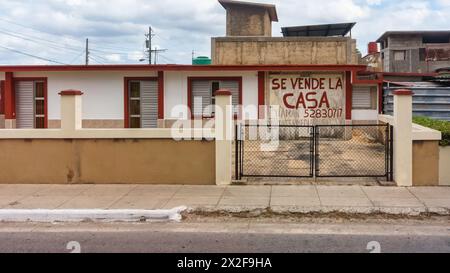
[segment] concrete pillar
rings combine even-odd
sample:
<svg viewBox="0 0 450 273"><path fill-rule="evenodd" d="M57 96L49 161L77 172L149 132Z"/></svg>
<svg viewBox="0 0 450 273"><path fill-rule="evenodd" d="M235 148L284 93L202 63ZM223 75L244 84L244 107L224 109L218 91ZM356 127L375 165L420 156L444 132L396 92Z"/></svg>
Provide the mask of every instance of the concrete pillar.
<svg viewBox="0 0 450 273"><path fill-rule="evenodd" d="M232 180L232 151L233 129L232 95L230 91L225 89L222 89L215 92L215 114L216 156L215 154L216 162L216 185L230 185Z"/></svg>
<svg viewBox="0 0 450 273"><path fill-rule="evenodd" d="M61 95L61 129L63 130L72 131L82 129L82 99L81 95L84 94L80 91L76 90L67 90L59 92L59 95Z"/></svg>
<svg viewBox="0 0 450 273"><path fill-rule="evenodd" d="M413 185L412 181L413 181L412 177L413 157L412 150L413 152L412 133L412 99L413 91L406 89L393 91L394 99L394 154L394 179L398 186L408 187Z"/></svg>

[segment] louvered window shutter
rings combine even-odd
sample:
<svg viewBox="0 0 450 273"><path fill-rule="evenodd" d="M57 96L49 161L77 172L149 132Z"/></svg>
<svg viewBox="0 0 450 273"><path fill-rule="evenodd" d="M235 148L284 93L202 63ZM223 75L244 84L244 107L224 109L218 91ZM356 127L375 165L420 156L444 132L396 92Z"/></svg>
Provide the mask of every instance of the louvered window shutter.
<svg viewBox="0 0 450 273"><path fill-rule="evenodd" d="M16 128L25 129L30 129L34 128L34 81L20 81L15 84L16 115Z"/></svg>
<svg viewBox="0 0 450 273"><path fill-rule="evenodd" d="M369 109L371 106L371 102L370 87L354 86L353 88L353 92L352 101L353 109Z"/></svg>
<svg viewBox="0 0 450 273"><path fill-rule="evenodd" d="M141 90L141 128L157 128L158 114L158 85L157 81L142 81L140 86Z"/></svg>
<svg viewBox="0 0 450 273"><path fill-rule="evenodd" d="M211 105L211 82L209 81L204 81L198 80L200 81L193 81L192 84L192 111L195 117L196 116L203 116L203 113L206 117L211 115L211 110L209 106ZM203 112L205 108L206 112L204 113Z"/></svg>

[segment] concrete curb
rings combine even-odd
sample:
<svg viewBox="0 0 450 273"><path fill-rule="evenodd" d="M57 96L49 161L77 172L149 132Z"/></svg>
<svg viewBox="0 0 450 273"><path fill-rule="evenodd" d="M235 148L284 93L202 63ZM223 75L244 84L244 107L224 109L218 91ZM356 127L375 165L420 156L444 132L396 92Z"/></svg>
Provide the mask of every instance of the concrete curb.
<svg viewBox="0 0 450 273"><path fill-rule="evenodd" d="M0 209L0 221L7 222L73 222L90 221L113 222L121 221L130 222L152 220L181 221L182 218L181 213L188 208L183 206L167 210L127 210L119 209L115 210L93 209L66 209L56 210L34 209Z"/></svg>

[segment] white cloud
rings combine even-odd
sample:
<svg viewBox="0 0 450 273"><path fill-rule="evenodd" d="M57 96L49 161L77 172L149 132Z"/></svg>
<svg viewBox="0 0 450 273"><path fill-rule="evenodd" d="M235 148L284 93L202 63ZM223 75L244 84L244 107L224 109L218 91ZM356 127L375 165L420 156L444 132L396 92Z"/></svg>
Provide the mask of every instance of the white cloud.
<svg viewBox="0 0 450 273"><path fill-rule="evenodd" d="M210 55L210 36L223 36L225 32L225 12L216 0L127 0L48 0L34 1L0 0L0 45L13 48L54 60L79 63L83 61L84 39L89 37L91 48L99 61L108 62L136 62L144 56L144 36L150 24L157 34L154 38L154 44L169 50L158 60L167 62L172 59L179 63L190 63L192 49L199 55ZM412 29L448 29L448 14L450 14L450 0L402 0L396 1L374 0L255 0L256 2L273 3L277 5L280 22L274 24L273 35L280 36L280 27L284 26L344 22L358 22L352 34L358 41L359 48L364 52L368 42L374 40L387 30ZM30 63L36 60L0 49L0 63ZM32 41L10 36L11 33L28 37ZM33 28L24 28L16 24L22 24Z"/></svg>

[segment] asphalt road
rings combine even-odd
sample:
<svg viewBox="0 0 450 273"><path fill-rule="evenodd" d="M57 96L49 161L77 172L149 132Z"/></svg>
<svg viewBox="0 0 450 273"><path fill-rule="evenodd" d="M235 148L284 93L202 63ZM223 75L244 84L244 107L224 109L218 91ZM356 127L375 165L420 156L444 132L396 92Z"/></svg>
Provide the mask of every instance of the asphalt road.
<svg viewBox="0 0 450 273"><path fill-rule="evenodd" d="M188 223L176 224L156 223L134 224L67 224L52 225L2 224L0 228L0 252L4 253L17 252L37 252L68 253L74 250L86 253L95 252L155 253L190 252L208 253L212 252L227 253L273 253L338 252L369 253L370 249L385 253L398 252L415 253L419 252L450 253L450 226L442 223L438 225L411 224L405 225L379 224L337 224L249 223L242 221L238 223Z"/></svg>

